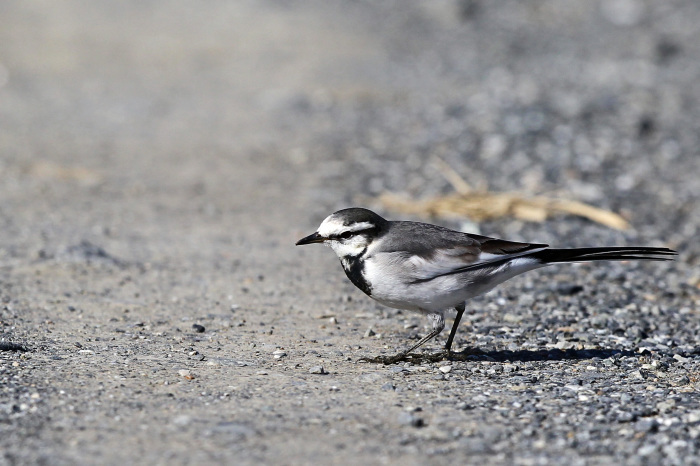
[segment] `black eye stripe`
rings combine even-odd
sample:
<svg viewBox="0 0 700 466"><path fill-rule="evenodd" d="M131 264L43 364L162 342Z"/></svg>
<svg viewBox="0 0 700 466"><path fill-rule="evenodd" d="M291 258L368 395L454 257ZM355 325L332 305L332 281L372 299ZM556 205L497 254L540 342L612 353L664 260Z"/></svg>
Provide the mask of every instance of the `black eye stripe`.
<svg viewBox="0 0 700 466"><path fill-rule="evenodd" d="M333 239L347 239L351 237L356 235L368 233L375 230L376 227L371 227L362 230L352 231L347 231L340 234L334 235L330 237Z"/></svg>

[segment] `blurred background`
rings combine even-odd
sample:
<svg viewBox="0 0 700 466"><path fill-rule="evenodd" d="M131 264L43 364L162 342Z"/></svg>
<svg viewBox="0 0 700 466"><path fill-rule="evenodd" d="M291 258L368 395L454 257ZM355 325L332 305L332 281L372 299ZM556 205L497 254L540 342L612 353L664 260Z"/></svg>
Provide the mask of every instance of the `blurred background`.
<svg viewBox="0 0 700 466"><path fill-rule="evenodd" d="M0 444L25 463L58 457L63 462L151 460L220 461L237 450L221 448L230 437L251 443L239 459L281 461L331 449L327 424L307 424L285 395L301 388L267 382L259 368L278 370L268 356L278 347L320 350L328 366L346 361L318 342L355 354L365 328L351 319L356 313L375 310L390 347L403 346L407 332L421 332L424 322L388 311L364 299L346 280L329 251L292 247L332 211L354 205L367 205L387 217L420 219L515 240L551 243L560 247L640 244L677 248L681 258L674 264L610 265L588 274L552 269L477 301L460 345L500 348L569 344L561 328L590 333L586 344L608 347L694 348L700 329L697 324L700 244L700 2L692 0L473 0L393 1L285 0L218 2L165 1L3 0L0 4L0 232L0 337L41 348L13 367L8 361L0 373L9 420ZM621 215L631 226L621 231L578 216L562 215L531 221L509 215L488 219L439 217L392 208L379 197L391 193L410 203L443 198L455 192L455 180L481 193L514 193L579 201ZM369 458L415 458L400 439L381 429L383 410L358 402L355 412L342 415L370 428L338 427ZM228 385L250 383L275 400L258 401L286 411L282 418L260 413L249 388L239 400ZM586 293L561 297L562 303L540 304L558 283L592 282ZM635 455L639 444L601 448L613 432L585 451ZM358 328L319 328L315 315L336 315ZM248 424L231 427L220 402L235 399L236 419ZM214 333L188 335L195 320ZM221 366L212 368L194 357L199 350ZM251 431L276 433L275 442L260 441ZM521 425L511 419L514 431L502 437L517 443ZM530 443L503 446L529 456ZM297 424L308 427L306 439L297 443ZM177 374L185 367L197 375L187 381ZM561 431L538 426L532 431L558 435ZM510 326L517 336L487 330ZM336 416L319 404L314 415ZM390 395L372 392L364 401Z"/></svg>
<svg viewBox="0 0 700 466"><path fill-rule="evenodd" d="M387 191L424 199L453 190L434 162L439 157L475 189L514 191L575 199L620 213L633 223L632 236L691 247L697 222L686 221L698 213L698 82L700 37L697 5L691 1L650 2L641 0L501 2L443 0L434 2L240 2L202 6L186 2L124 2L112 5L75 1L3 2L0 34L0 151L5 184L3 215L5 232L22 228L13 219L29 200L44 226L44 249L60 249L55 229L78 238L104 230L139 232L139 223L170 222L173 216L158 213L176 194L182 208L215 216L245 209L249 202L275 212L280 196L302 204L303 227L339 207L370 202ZM520 225L500 222L485 229L522 238L531 233ZM6 236L3 255L29 245L17 238L39 234L34 230ZM113 244L124 255L156 254L157 245L147 244L135 252L134 242ZM557 234L576 232L586 221L573 220ZM58 179L68 180L75 188L46 182ZM601 233L588 229L588 244Z"/></svg>

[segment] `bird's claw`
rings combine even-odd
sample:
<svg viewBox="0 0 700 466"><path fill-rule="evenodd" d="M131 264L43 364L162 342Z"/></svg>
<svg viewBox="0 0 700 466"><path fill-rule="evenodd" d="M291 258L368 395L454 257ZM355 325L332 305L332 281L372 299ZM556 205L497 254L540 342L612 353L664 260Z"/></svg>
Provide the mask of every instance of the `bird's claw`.
<svg viewBox="0 0 700 466"><path fill-rule="evenodd" d="M397 363L406 360L408 353L399 353L399 354L392 356L361 357L357 362L365 362L381 364L388 365Z"/></svg>
<svg viewBox="0 0 700 466"><path fill-rule="evenodd" d="M412 353L400 353L393 356L387 356L365 357L360 358L357 362L364 362L388 365L394 364L405 361L415 362L413 363L422 362L435 362L443 360L450 360L453 353L447 350L443 350L435 353L411 354Z"/></svg>

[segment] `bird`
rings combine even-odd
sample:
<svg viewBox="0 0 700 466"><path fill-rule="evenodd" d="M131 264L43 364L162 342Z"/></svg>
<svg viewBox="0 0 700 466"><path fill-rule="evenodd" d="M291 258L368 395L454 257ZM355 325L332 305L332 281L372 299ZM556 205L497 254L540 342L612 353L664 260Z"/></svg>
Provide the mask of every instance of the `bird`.
<svg viewBox="0 0 700 466"><path fill-rule="evenodd" d="M431 326L431 331L408 349L393 356L372 359L389 364L406 359L410 353L440 334L445 327L445 312L454 309L456 316L444 348L445 356L450 357L452 344L468 300L491 290L498 285L520 274L553 264L578 262L643 260L660 261L673 260L677 254L673 249L659 247L593 247L557 249L545 244L517 242L457 231L432 224L408 221L390 221L365 208L353 207L337 211L325 218L315 232L297 241L296 246L320 243L330 247L338 257L348 279L367 296L388 307L417 312L426 316Z"/></svg>

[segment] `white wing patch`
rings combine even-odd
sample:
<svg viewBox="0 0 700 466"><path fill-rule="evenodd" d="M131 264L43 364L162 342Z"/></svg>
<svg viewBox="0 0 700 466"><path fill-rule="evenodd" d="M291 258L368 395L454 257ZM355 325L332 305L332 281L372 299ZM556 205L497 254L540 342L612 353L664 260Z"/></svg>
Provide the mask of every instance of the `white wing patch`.
<svg viewBox="0 0 700 466"><path fill-rule="evenodd" d="M429 311L433 312L446 309L475 296L485 293L500 283L528 270L544 266L536 259L517 255L470 254L465 248L438 250L430 259L416 255L409 255L405 252L380 252L368 255L365 261L364 277L372 284L372 298L385 305L402 309ZM480 264L484 266L461 272L462 268ZM505 263L499 262L505 259Z"/></svg>
<svg viewBox="0 0 700 466"><path fill-rule="evenodd" d="M410 269L409 273L415 277L414 280L424 280L433 278L472 264L478 261L468 259L470 256L457 255L455 249L448 249L444 250L439 250L433 257L427 258L418 255L410 256L406 262L406 266ZM462 255L465 250L461 250Z"/></svg>
<svg viewBox="0 0 700 466"><path fill-rule="evenodd" d="M455 272L466 267L482 265L486 267L491 263L503 261L508 261L494 270L501 272L509 269L516 270L532 267L536 260L526 257L522 257L537 250L530 250L523 253L497 255L499 254L481 253L476 257L466 250L460 248L438 250L433 257L427 258L415 255L407 258L406 264L411 269L409 273L415 276L415 280L429 280L437 277Z"/></svg>

